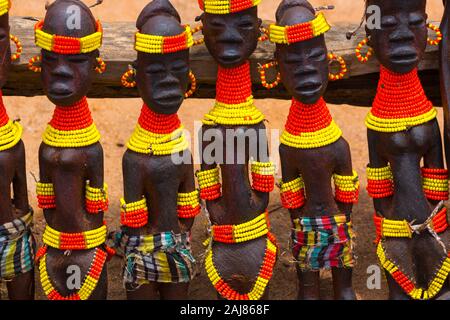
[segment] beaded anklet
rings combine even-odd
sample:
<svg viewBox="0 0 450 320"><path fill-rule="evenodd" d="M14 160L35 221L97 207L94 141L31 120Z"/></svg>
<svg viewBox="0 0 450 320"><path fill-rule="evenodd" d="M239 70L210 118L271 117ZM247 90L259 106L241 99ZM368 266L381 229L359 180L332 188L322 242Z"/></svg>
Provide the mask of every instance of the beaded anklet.
<svg viewBox="0 0 450 320"><path fill-rule="evenodd" d="M121 225L131 228L140 228L144 226L148 223L148 211L146 199L144 196L141 200L131 203L127 204L123 198L120 199L121 206L121 210L120 214L121 218Z"/></svg>
<svg viewBox="0 0 450 320"><path fill-rule="evenodd" d="M294 180L287 182L280 182L280 194L281 198L282 206L287 209L297 209L303 207L306 201L305 196L305 188L303 178L300 176Z"/></svg>
<svg viewBox="0 0 450 320"><path fill-rule="evenodd" d="M229 69L225 68L219 66L216 87L216 103L212 110L204 116L203 124L208 125L216 125L216 124L233 126L244 125L254 125L264 121L264 116L254 105L252 93L252 86L250 74L250 64L248 61L241 66Z"/></svg>
<svg viewBox="0 0 450 320"><path fill-rule="evenodd" d="M335 183L335 197L336 201L343 203L357 203L359 196L359 184L358 175L354 169L352 176L343 176L336 174L332 175Z"/></svg>
<svg viewBox="0 0 450 320"><path fill-rule="evenodd" d="M342 136L342 132L333 120L324 100L321 98L316 104L306 105L293 99L287 122L285 126L285 130L280 138L281 143L294 148L303 149L307 149L323 147L331 144L337 141Z"/></svg>
<svg viewBox="0 0 450 320"><path fill-rule="evenodd" d="M107 229L106 225L104 225L99 228L92 230L83 232L73 233L66 233L60 232L52 228L48 225L46 225L43 235L43 243L53 248L63 250L84 250L91 249L97 247L101 245L106 241Z"/></svg>
<svg viewBox="0 0 450 320"><path fill-rule="evenodd" d="M152 111L148 106L144 105L141 110L141 114L140 116L134 132L127 144L127 148L135 152L143 154L159 156L168 155L184 151L188 148L188 142L186 139L183 128L177 114L169 115L158 114Z"/></svg>
<svg viewBox="0 0 450 320"><path fill-rule="evenodd" d="M76 293L71 294L68 296L62 296L53 285L47 271L47 254L44 254L40 260L39 268L40 272L40 278L43 289L45 293L49 300L87 300L91 295L97 286L99 279L107 259L108 253L98 247L95 252L94 258L88 271L81 287Z"/></svg>
<svg viewBox="0 0 450 320"><path fill-rule="evenodd" d="M423 183L423 187L425 195L427 199L437 201L444 200L448 200L449 198L448 169L428 168L422 168Z"/></svg>
<svg viewBox="0 0 450 320"><path fill-rule="evenodd" d="M198 180L200 191L200 198L204 200L210 201L218 199L221 195L221 185L219 177L219 172L220 170L218 166L216 168L208 170L203 171L199 171L195 174Z"/></svg>
<svg viewBox="0 0 450 320"><path fill-rule="evenodd" d="M393 177L391 169L389 165L381 168L375 168L367 167L367 176L368 182L367 187L367 191L370 197L377 199L390 197L394 194Z"/></svg>
<svg viewBox="0 0 450 320"><path fill-rule="evenodd" d="M100 135L93 121L88 105L86 97L82 97L84 98L72 106L62 107L56 106L53 116L46 129L43 136L43 142L49 146L63 148L72 148L85 147L97 143L100 139Z"/></svg>
<svg viewBox="0 0 450 320"><path fill-rule="evenodd" d="M252 189L262 192L268 193L273 191L275 183L275 177L274 179L275 171L275 165L271 162L257 162L255 161L251 163L252 187Z"/></svg>
<svg viewBox="0 0 450 320"><path fill-rule="evenodd" d="M205 262L205 266L208 277L219 294L224 298L228 300L258 300L262 297L271 278L273 273L273 269L276 263L277 249L276 245L271 240L268 236L264 260L261 267L252 290L246 294L242 294L233 289L225 282L214 264L213 257L213 252L212 248L208 251Z"/></svg>
<svg viewBox="0 0 450 320"><path fill-rule="evenodd" d="M178 217L183 219L194 218L200 213L201 209L199 198L199 190L194 191L189 193L178 193L177 205Z"/></svg>
<svg viewBox="0 0 450 320"><path fill-rule="evenodd" d="M391 133L404 131L412 127L420 125L430 121L436 118L437 112L425 95L424 91L419 79L417 68L409 73L402 75L393 73L381 65L380 74L380 79L378 85L377 94L371 110L366 118L366 127L374 131Z"/></svg>
<svg viewBox="0 0 450 320"><path fill-rule="evenodd" d="M23 129L19 122L11 121L8 116L5 108L3 102L3 98L1 90L0 92L0 152L10 149L16 145L20 140L22 135Z"/></svg>

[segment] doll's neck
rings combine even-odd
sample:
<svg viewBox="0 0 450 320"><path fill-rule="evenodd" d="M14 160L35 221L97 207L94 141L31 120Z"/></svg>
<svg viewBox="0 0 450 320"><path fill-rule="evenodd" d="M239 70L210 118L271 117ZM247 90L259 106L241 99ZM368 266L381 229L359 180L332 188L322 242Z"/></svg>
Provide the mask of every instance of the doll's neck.
<svg viewBox="0 0 450 320"><path fill-rule="evenodd" d="M92 117L86 97L83 97L80 101L70 106L56 106L51 120L49 123L52 128L63 131L68 131L84 129L92 125L93 121Z"/></svg>
<svg viewBox="0 0 450 320"><path fill-rule="evenodd" d="M0 91L0 127L2 127L6 125L9 121L9 118L5 107L3 101L3 97L1 89Z"/></svg>
<svg viewBox="0 0 450 320"><path fill-rule="evenodd" d="M406 74L397 74L381 66L380 73L380 79L378 84L377 93L372 108L371 112L375 117L387 119L407 118L420 116L430 111L433 107L431 102L427 99L419 78L417 68Z"/></svg>
<svg viewBox="0 0 450 320"><path fill-rule="evenodd" d="M297 136L303 133L320 131L319 130L329 127L333 120L326 103L322 96L316 103L310 104L305 104L293 98L290 111L285 128L290 134Z"/></svg>
<svg viewBox="0 0 450 320"><path fill-rule="evenodd" d="M169 134L180 128L181 124L180 120L177 114L166 115L157 113L153 111L145 104L144 104L141 110L141 113L138 122L143 129L156 134Z"/></svg>
<svg viewBox="0 0 450 320"><path fill-rule="evenodd" d="M243 65L233 68L224 68L219 65L218 71L216 89L216 101L226 104L238 104L246 102L252 95L252 87L249 61L246 61Z"/></svg>

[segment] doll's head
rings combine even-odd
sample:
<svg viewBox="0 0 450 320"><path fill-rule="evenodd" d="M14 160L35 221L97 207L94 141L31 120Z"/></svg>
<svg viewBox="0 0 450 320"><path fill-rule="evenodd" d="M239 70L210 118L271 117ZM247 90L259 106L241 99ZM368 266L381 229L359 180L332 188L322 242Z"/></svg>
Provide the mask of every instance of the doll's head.
<svg viewBox="0 0 450 320"><path fill-rule="evenodd" d="M157 113L164 114L175 114L181 106L188 85L189 63L189 48L192 44L192 37L190 29L180 24L180 16L168 0L154 0L143 9L137 21L138 34L135 48L138 52L136 67L136 83L141 96L147 106ZM149 41L154 45L152 49L148 45Z"/></svg>
<svg viewBox="0 0 450 320"><path fill-rule="evenodd" d="M8 73L11 65L11 58L10 37L9 14L10 0L0 0L0 57L1 61L0 74L0 89L4 86L6 82L8 77Z"/></svg>
<svg viewBox="0 0 450 320"><path fill-rule="evenodd" d="M225 68L232 68L237 67L246 62L257 47L260 30L262 21L258 18L257 5L260 1L256 0L251 1L233 0L222 1L225 9L223 12L213 5L219 1L215 0L199 0L201 7L205 12L202 14L201 19L203 26L203 33L206 46L211 54L218 64Z"/></svg>
<svg viewBox="0 0 450 320"><path fill-rule="evenodd" d="M366 0L366 7L375 5L380 8L381 16L381 28L370 28L370 26L366 26L366 31L370 39L370 43L380 63L388 69L397 73L407 73L411 71L416 67L423 56L427 45L427 28L426 23L427 19L426 8L426 0Z"/></svg>
<svg viewBox="0 0 450 320"><path fill-rule="evenodd" d="M56 0L47 9L45 19L36 25L36 44L42 48L42 69L41 74L44 91L50 101L59 106L68 106L77 102L89 92L96 63L96 59L99 55L98 49L101 44L101 25L97 23L90 10L82 1L74 0ZM53 41L46 42L49 37L53 37ZM90 42L86 37L90 36Z"/></svg>
<svg viewBox="0 0 450 320"><path fill-rule="evenodd" d="M323 25L325 32L329 27L322 14L317 15L313 7L306 0L283 0L276 13L276 25L270 27L270 37L272 41L277 43L275 56L278 63L279 69L283 83L290 94L297 100L306 104L311 104L317 102L323 95L326 89L328 83L329 65L327 57L327 49L323 33L317 34L310 33L310 35L304 38L297 38L298 31L308 30L312 30L312 24L319 24ZM288 32L285 31L288 26Z"/></svg>

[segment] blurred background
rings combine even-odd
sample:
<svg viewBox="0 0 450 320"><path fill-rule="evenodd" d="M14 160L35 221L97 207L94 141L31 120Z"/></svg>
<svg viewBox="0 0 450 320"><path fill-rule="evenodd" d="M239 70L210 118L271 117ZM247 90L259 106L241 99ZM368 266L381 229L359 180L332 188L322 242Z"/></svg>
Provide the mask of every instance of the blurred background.
<svg viewBox="0 0 450 320"><path fill-rule="evenodd" d="M383 276L381 289L368 290L366 285L368 266L377 264L373 241L375 237L372 220L373 208L365 190L366 182L365 169L368 159L364 119L369 109L344 105L337 106L329 105L335 121L340 125L351 146L354 168L359 172L361 183L361 195L359 204L355 206L353 218L357 237L355 248L358 259L354 275L354 286L359 299L387 299L386 287ZM90 104L94 119L102 135L102 143L105 155L105 180L108 184L110 192L110 210L105 216L111 230L119 227L119 200L123 193L121 166L121 159L126 147L124 147L135 126L142 104L141 99L90 99ZM5 105L11 118L20 118L24 128L23 138L27 153L27 170L38 176L39 169L37 156L42 133L51 118L54 106L44 97L4 97ZM289 213L280 207L279 195L277 189L271 196L270 210L273 230L279 241L281 253L271 285L271 299L295 299L297 290L295 269L289 249L288 238L290 231ZM206 276L201 265L204 251L201 243L205 238L205 217L201 216L197 219L193 232L193 249L198 261L198 274L191 284L190 299L215 299L215 293ZM148 0L104 0L103 4L93 9L95 15L103 21L127 21L134 22ZM334 0L324 1L314 0L310 2L315 6L326 5L335 5L335 10L326 12L326 16L332 24L343 23L359 23L363 13L364 0ZM290 107L290 101L266 99L256 101L257 106L264 112L268 121L268 128L282 130ZM179 114L186 127L192 133L195 120L200 120L213 104L213 100L188 99L183 105ZM45 13L44 6L47 0L13 0L11 14L15 16L26 16L43 17ZM109 299L123 299L125 296L121 281L121 258L115 258L109 265ZM193 23L196 16L201 13L195 0L171 0L185 23ZM30 201L36 212L36 223L35 232L36 238L40 239L44 225L42 211L37 209L34 178L28 173L28 185ZM274 20L275 12L280 0L262 0L259 10L260 18ZM429 0L427 10L431 21L439 21L443 11L441 0ZM321 290L324 298L332 298L332 287L331 274L325 270L322 274L323 284ZM38 280L37 291L39 300L44 298ZM88 5L94 4L96 0L85 0ZM443 118L439 108L439 120ZM273 157L277 157L275 145Z"/></svg>

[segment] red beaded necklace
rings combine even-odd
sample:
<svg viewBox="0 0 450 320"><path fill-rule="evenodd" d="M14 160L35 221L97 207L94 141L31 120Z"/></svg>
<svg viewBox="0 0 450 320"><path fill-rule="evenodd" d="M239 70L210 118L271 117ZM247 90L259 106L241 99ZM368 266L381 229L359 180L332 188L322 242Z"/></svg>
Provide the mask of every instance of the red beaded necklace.
<svg viewBox="0 0 450 320"><path fill-rule="evenodd" d="M417 68L406 74L397 74L381 66L380 73L380 79L378 84L377 93L371 111L373 116L384 119L393 119L417 117L431 111L433 107L432 103L427 99L419 78Z"/></svg>
<svg viewBox="0 0 450 320"><path fill-rule="evenodd" d="M141 109L141 113L138 122L141 127L145 130L158 134L169 134L173 132L181 126L180 120L177 114L168 115L156 113L149 108L145 103Z"/></svg>
<svg viewBox="0 0 450 320"><path fill-rule="evenodd" d="M218 71L216 89L216 100L221 103L228 104L236 104L245 103L252 94L252 87L250 71L250 63L248 61L242 65L235 68L224 68L219 65Z"/></svg>
<svg viewBox="0 0 450 320"><path fill-rule="evenodd" d="M62 107L60 106L56 106L54 111L52 120L49 123L53 128L59 130L64 131L68 131L84 129L88 127L93 124L93 120L89 108L86 97L83 97L80 101L71 106Z"/></svg>
<svg viewBox="0 0 450 320"><path fill-rule="evenodd" d="M315 104L304 104L294 99L293 99L288 118L285 127L286 131L293 135L297 136L307 132L314 132L329 127L333 119L323 98L320 98Z"/></svg>
<svg viewBox="0 0 450 320"><path fill-rule="evenodd" d="M8 115L5 108L3 101L3 97L1 89L0 92L0 127L2 127L6 125L8 123L9 119Z"/></svg>

